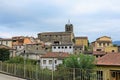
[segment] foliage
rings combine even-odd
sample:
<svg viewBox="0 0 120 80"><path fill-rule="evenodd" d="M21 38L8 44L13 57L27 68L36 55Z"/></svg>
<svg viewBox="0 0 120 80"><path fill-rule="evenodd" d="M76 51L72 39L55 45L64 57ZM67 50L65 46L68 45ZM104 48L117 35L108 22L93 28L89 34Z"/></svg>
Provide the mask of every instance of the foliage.
<svg viewBox="0 0 120 80"><path fill-rule="evenodd" d="M36 63L36 61L31 59L25 59L22 57L17 57L19 56L12 58L9 60L5 62L9 63L22 64L24 64L24 60L25 62L25 64L32 64L35 65Z"/></svg>
<svg viewBox="0 0 120 80"><path fill-rule="evenodd" d="M86 69L93 69L95 66L94 61L95 63L95 57L94 57L90 55L79 54L77 55L72 55L68 58L64 60L64 63L65 67L75 68Z"/></svg>
<svg viewBox="0 0 120 80"><path fill-rule="evenodd" d="M88 48L90 47L84 46L86 52L87 50L88 52Z"/></svg>
<svg viewBox="0 0 120 80"><path fill-rule="evenodd" d="M113 44L113 47L117 47L117 44Z"/></svg>
<svg viewBox="0 0 120 80"><path fill-rule="evenodd" d="M63 71L67 70L68 71L64 74L69 74L70 76L69 72L70 74L72 69L72 73L76 75L73 76L75 76L77 80L83 79L84 80L92 80L93 77L90 75L93 75L94 71L93 70L95 67L95 63L94 65L95 61L95 57L94 57L90 55L78 54L80 55L71 55L69 58L65 59L63 64L62 69L58 68L58 73L60 71L64 72ZM64 65L64 69L63 67Z"/></svg>
<svg viewBox="0 0 120 80"><path fill-rule="evenodd" d="M8 49L4 48L0 48L0 61L5 61L9 59L10 55L10 53Z"/></svg>
<svg viewBox="0 0 120 80"><path fill-rule="evenodd" d="M75 43L75 39L76 38L72 39L72 42Z"/></svg>

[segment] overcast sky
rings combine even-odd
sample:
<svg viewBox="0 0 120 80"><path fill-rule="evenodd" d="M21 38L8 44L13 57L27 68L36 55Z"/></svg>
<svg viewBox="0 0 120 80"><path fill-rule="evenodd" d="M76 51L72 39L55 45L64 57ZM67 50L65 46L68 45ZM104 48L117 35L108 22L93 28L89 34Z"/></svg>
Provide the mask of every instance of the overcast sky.
<svg viewBox="0 0 120 80"><path fill-rule="evenodd" d="M37 34L41 32L53 32L64 31L64 27L66 23L68 23L69 18L71 22L74 26L74 30L75 36L88 36L89 40L92 41L97 40L95 39L101 36L108 36L112 38L114 40L112 41L119 40L120 40L120 0L0 0L0 37L7 38L14 36L21 36L19 35L26 36L33 36L37 37Z"/></svg>

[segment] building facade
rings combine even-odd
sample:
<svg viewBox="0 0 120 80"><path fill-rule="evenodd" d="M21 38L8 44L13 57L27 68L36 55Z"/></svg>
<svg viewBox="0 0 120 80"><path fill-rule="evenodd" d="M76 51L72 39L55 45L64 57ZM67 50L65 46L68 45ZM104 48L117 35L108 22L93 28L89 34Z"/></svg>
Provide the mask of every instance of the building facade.
<svg viewBox="0 0 120 80"><path fill-rule="evenodd" d="M3 45L7 46L11 48L12 48L12 39L1 38L0 40L0 44Z"/></svg>
<svg viewBox="0 0 120 80"><path fill-rule="evenodd" d="M93 51L99 51L108 53L109 52L118 52L118 51L117 47L114 47L112 43L112 39L110 37L106 36L102 36L102 37L95 39L97 40L93 42L92 41Z"/></svg>
<svg viewBox="0 0 120 80"><path fill-rule="evenodd" d="M57 65L62 64L64 59L70 56L69 55L68 53L58 52L50 52L48 53L47 53L42 56L41 55L40 61L41 63L40 64L41 68L44 68L42 69L46 68L52 70L56 70L56 66L59 66Z"/></svg>
<svg viewBox="0 0 120 80"><path fill-rule="evenodd" d="M51 42L53 44L65 44L72 43L74 38L73 27L73 25L69 23L65 25L65 32L47 32L39 33L38 36L39 39L44 42Z"/></svg>
<svg viewBox="0 0 120 80"><path fill-rule="evenodd" d="M110 53L108 54L107 54L97 59L97 70L98 68L97 74L99 74L99 78L96 80L120 80L120 53Z"/></svg>
<svg viewBox="0 0 120 80"><path fill-rule="evenodd" d="M75 37L75 39L74 52L76 54L83 53L85 51L85 47L88 47L88 37Z"/></svg>
<svg viewBox="0 0 120 80"><path fill-rule="evenodd" d="M73 44L61 44L59 45L52 45L52 52L65 52L71 54L73 54Z"/></svg>
<svg viewBox="0 0 120 80"><path fill-rule="evenodd" d="M88 37L75 37L75 45L78 46L88 46Z"/></svg>

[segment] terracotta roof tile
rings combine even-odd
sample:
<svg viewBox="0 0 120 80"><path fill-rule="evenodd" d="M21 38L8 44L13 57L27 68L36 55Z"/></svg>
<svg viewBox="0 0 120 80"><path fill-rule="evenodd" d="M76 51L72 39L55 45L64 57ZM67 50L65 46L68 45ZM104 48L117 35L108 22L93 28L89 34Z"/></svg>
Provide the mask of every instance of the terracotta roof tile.
<svg viewBox="0 0 120 80"><path fill-rule="evenodd" d="M69 54L68 53L60 52L50 52L45 54L40 58L64 58L69 56Z"/></svg>
<svg viewBox="0 0 120 80"><path fill-rule="evenodd" d="M75 37L75 39L88 39L88 37L86 36L81 36L79 37Z"/></svg>
<svg viewBox="0 0 120 80"><path fill-rule="evenodd" d="M102 55L107 54L103 51L93 51L93 55Z"/></svg>
<svg viewBox="0 0 120 80"><path fill-rule="evenodd" d="M97 59L97 65L102 65L115 66L120 66L120 53L109 53L105 55L104 56Z"/></svg>

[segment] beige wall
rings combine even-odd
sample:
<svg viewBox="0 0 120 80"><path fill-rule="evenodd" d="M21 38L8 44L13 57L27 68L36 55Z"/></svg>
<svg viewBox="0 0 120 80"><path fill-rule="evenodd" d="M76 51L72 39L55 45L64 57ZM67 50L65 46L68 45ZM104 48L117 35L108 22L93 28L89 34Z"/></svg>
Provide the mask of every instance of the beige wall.
<svg viewBox="0 0 120 80"><path fill-rule="evenodd" d="M103 71L103 80L115 80L113 79L112 79L110 71L113 70L120 70L120 66L97 66L98 72L99 70Z"/></svg>
<svg viewBox="0 0 120 80"><path fill-rule="evenodd" d="M0 40L0 44L7 46L11 48L12 48L12 40Z"/></svg>
<svg viewBox="0 0 120 80"><path fill-rule="evenodd" d="M114 52L112 51L117 52L118 52L118 47L106 47L105 50L105 52Z"/></svg>
<svg viewBox="0 0 120 80"><path fill-rule="evenodd" d="M88 46L88 40L86 39L75 39L75 45L81 45Z"/></svg>
<svg viewBox="0 0 120 80"><path fill-rule="evenodd" d="M104 37L101 37L97 40L104 41L112 41L110 37L102 36Z"/></svg>

